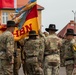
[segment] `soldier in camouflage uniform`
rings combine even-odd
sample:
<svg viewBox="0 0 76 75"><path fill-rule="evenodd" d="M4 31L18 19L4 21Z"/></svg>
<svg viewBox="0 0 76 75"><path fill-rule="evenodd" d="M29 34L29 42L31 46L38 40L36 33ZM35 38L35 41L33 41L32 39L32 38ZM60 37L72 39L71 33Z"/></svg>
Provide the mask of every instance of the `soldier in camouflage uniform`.
<svg viewBox="0 0 76 75"><path fill-rule="evenodd" d="M76 68L76 42L74 38L75 35L73 29L67 29L66 35L66 39L64 41L63 39L61 50L61 59L65 60L64 61L64 64L66 68L66 74L68 75L72 75L72 73L75 66Z"/></svg>
<svg viewBox="0 0 76 75"><path fill-rule="evenodd" d="M19 41L15 41L15 45L14 58L14 69L13 67L14 71L14 75L19 75L18 72L19 74L19 70L21 66L21 46Z"/></svg>
<svg viewBox="0 0 76 75"><path fill-rule="evenodd" d="M41 60L40 63L43 70L44 70L44 56L45 44L45 38L48 36L45 36L44 32L43 34L41 30L38 31L39 37L38 35L39 39L40 40L41 40L43 47L43 49L41 49L40 53L39 57L40 55L39 59Z"/></svg>
<svg viewBox="0 0 76 75"><path fill-rule="evenodd" d="M39 59L43 57L40 57L42 53L41 53L44 46L43 47L42 41L36 38L37 36L36 31L33 30L29 32L29 38L24 44L24 48L23 49L26 55L25 57L26 61L27 75L43 75L43 70L42 70L40 62L42 62L42 59Z"/></svg>
<svg viewBox="0 0 76 75"><path fill-rule="evenodd" d="M10 20L11 21L7 21L7 30L0 35L0 75L13 75L13 67L14 59L13 55L14 51L14 40L12 32L14 31L15 26L15 22Z"/></svg>
<svg viewBox="0 0 76 75"><path fill-rule="evenodd" d="M21 46L21 61L22 61L23 74L24 73L24 75L27 75L27 72L26 72L26 62L25 61L26 59L25 59L25 53L23 49L23 46L24 46L24 40L25 42L27 41L26 39L28 38L23 39L19 40L19 42ZM26 41L25 40L26 40Z"/></svg>
<svg viewBox="0 0 76 75"><path fill-rule="evenodd" d="M45 58L44 63L44 74L47 75L59 75L60 59L60 50L61 42L62 40L58 37L57 36L55 32L57 31L56 26L55 28L55 24L51 24L50 23L49 28L44 29L48 32L49 32L49 34L45 39L45 47L44 56L45 56L44 60Z"/></svg>

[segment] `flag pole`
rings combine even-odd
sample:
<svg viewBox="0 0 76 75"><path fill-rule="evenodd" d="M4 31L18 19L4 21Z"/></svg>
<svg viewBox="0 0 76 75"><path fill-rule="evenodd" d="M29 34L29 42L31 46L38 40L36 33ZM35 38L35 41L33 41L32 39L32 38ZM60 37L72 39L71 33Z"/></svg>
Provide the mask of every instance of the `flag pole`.
<svg viewBox="0 0 76 75"><path fill-rule="evenodd" d="M74 15L74 32L76 35L76 10L75 13L72 9L72 11Z"/></svg>

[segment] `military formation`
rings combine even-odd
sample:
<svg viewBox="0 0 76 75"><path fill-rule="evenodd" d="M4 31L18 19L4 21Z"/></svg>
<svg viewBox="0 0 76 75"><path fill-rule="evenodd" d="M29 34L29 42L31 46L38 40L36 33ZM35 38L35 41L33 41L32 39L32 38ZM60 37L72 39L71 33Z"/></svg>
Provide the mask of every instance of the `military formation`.
<svg viewBox="0 0 76 75"><path fill-rule="evenodd" d="M74 69L76 66L76 39L73 37L76 36L76 34L74 34L74 30L72 29L67 29L66 33L65 34L64 38L58 37L56 33L56 31L58 31L58 28L57 30L55 25L56 24L49 24L48 28L45 28L46 32L42 33L39 29L38 34L37 34L35 30L31 30L27 36L29 38L25 38L18 41L15 41L14 38L13 34L12 34L16 26L15 22L10 20L8 21L7 22L7 30L5 31L1 34L0 35L0 75L19 75L19 70L21 67L22 66L23 71L24 75L59 75L60 66L62 66L66 68L66 75L72 75L72 73Z"/></svg>

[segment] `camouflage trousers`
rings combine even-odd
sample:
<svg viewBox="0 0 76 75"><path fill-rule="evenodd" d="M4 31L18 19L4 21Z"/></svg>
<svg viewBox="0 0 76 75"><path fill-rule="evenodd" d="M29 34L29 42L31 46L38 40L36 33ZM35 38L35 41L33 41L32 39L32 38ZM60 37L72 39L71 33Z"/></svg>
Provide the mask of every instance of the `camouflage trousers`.
<svg viewBox="0 0 76 75"><path fill-rule="evenodd" d="M59 75L60 65L60 60L59 55L55 54L51 55L45 56L44 67L44 75Z"/></svg>
<svg viewBox="0 0 76 75"><path fill-rule="evenodd" d="M43 71L42 68L37 66L37 64L31 64L27 63L27 75L43 75Z"/></svg>
<svg viewBox="0 0 76 75"><path fill-rule="evenodd" d="M1 59L0 60L0 75L13 75L13 65L8 62L7 60Z"/></svg>
<svg viewBox="0 0 76 75"><path fill-rule="evenodd" d="M27 71L26 64L25 60L23 60L22 67L24 75L27 75Z"/></svg>
<svg viewBox="0 0 76 75"><path fill-rule="evenodd" d="M44 75L43 70L40 66L38 62L34 62L34 59L33 61L34 57L33 59L31 58L30 58L26 60L26 67L27 75ZM28 60L29 60L29 61L28 62Z"/></svg>
<svg viewBox="0 0 76 75"><path fill-rule="evenodd" d="M50 66L48 65L44 67L44 75L59 75L59 65L55 66Z"/></svg>
<svg viewBox="0 0 76 75"><path fill-rule="evenodd" d="M74 69L74 65L73 64L70 64L65 66L66 68L66 75L72 75L73 69Z"/></svg>
<svg viewBox="0 0 76 75"><path fill-rule="evenodd" d="M19 54L18 56L14 58L14 68L13 66L14 75L19 75L18 72L19 74L19 70L21 66L21 59Z"/></svg>

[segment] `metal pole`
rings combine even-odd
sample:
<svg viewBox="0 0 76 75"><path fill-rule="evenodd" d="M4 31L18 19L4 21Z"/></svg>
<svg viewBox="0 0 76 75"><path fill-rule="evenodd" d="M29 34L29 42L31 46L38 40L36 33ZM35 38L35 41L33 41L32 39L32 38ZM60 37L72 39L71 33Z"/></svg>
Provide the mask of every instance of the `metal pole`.
<svg viewBox="0 0 76 75"><path fill-rule="evenodd" d="M72 9L72 11L74 14L74 32L76 35L76 10L75 13Z"/></svg>

